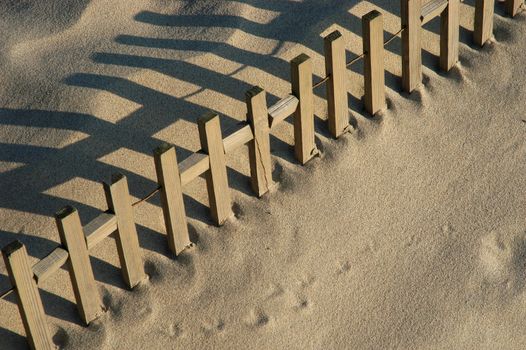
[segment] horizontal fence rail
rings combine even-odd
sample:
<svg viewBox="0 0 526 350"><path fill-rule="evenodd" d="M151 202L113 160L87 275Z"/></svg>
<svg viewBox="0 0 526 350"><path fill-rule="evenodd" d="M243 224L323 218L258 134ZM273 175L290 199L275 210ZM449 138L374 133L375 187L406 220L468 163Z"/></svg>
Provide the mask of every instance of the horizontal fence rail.
<svg viewBox="0 0 526 350"><path fill-rule="evenodd" d="M418 87L422 82L421 45L422 26L440 15L440 68L448 72L458 60L460 0L432 0L422 5L422 0L401 0L401 28L384 42L383 15L377 10L372 11L362 17L363 53L346 62L345 42L341 33L335 30L324 38L325 76L313 85L312 59L304 53L291 60L291 93L267 108L266 91L255 86L246 93L247 121L238 123L235 131L226 131L227 136L223 139L218 115L210 112L199 118L198 126L201 149L178 163L174 146L164 143L152 151L158 186L134 203L130 197L126 176L117 173L103 187L108 208L83 227L76 209L68 206L56 213L55 218L61 244L31 267L25 246L16 240L1 250L12 287L0 294L2 299L14 292L17 296L17 303L30 347L34 349L54 349L38 287L63 266L68 270L80 317L86 325L103 313L102 301L98 291L89 257L91 252L110 235L115 238L123 280L128 288L133 288L146 277L137 234L133 208L159 194L167 236L167 245L176 257L194 244L190 240L183 197L183 188L198 177L204 177L209 200L210 215L216 225L221 225L232 216L231 196L227 176L226 156L246 145L248 149L251 187L257 197L265 195L273 186L271 154L269 137L273 129L289 117L293 116L294 136L294 153L298 163L305 164L318 154L314 130L314 90L325 83L328 112L328 128L332 137L338 138L349 130L349 113L345 75L347 68L364 59L364 109L372 116L386 109L384 47L402 34L402 88L409 93ZM494 0L475 0L474 42L481 46L491 39L493 30ZM506 0L506 11L512 17L518 14L523 0Z"/></svg>

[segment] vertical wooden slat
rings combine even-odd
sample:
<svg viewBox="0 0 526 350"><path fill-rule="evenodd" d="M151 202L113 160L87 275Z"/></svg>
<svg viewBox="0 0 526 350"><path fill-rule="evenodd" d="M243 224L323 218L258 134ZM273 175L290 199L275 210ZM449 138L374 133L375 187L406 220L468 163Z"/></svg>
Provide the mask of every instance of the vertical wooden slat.
<svg viewBox="0 0 526 350"><path fill-rule="evenodd" d="M441 15L440 49L440 66L443 71L448 71L457 63L459 54L459 43L460 27L459 23L460 19L460 0L449 0L448 5Z"/></svg>
<svg viewBox="0 0 526 350"><path fill-rule="evenodd" d="M493 23L495 0L475 0L475 11L474 36L473 38L475 43L476 44L482 47L486 42L492 38L493 34Z"/></svg>
<svg viewBox="0 0 526 350"><path fill-rule="evenodd" d="M405 29L402 33L402 83L404 91L411 92L422 83L422 65L421 42L421 19L420 19L422 7L421 0L401 0L401 19L402 25Z"/></svg>
<svg viewBox="0 0 526 350"><path fill-rule="evenodd" d="M134 218L134 214L126 177L121 174L113 174L111 180L111 184L104 183L104 190L109 211L115 214L117 221L116 242L121 268L123 278L128 287L132 288L145 278L144 268Z"/></svg>
<svg viewBox="0 0 526 350"><path fill-rule="evenodd" d="M507 0L506 3L506 12L509 16L513 17L517 14L520 7L523 4L524 0Z"/></svg>
<svg viewBox="0 0 526 350"><path fill-rule="evenodd" d="M305 164L317 154L315 142L314 124L312 74L312 63L310 57L305 54L301 54L291 61L291 74L292 94L298 98L299 103L294 115L294 126L295 154L296 158L301 164Z"/></svg>
<svg viewBox="0 0 526 350"><path fill-rule="evenodd" d="M345 43L342 35L339 31L335 31L324 37L325 68L326 76L329 77L326 87L328 107L328 126L330 134L336 139L343 134L348 127L349 123L348 101L345 80L347 73L345 58Z"/></svg>
<svg viewBox="0 0 526 350"><path fill-rule="evenodd" d="M270 142L269 135L270 131L268 119L268 113L266 101L266 92L261 88L256 86L246 92L247 114L248 120L250 124L254 138L248 143L251 178L251 186L255 193L260 197L268 191L272 185L272 167L270 151Z"/></svg>
<svg viewBox="0 0 526 350"><path fill-rule="evenodd" d="M77 210L70 206L67 206L55 214L55 217L60 238L62 244L69 253L69 260L70 276L80 316L83 322L87 324L98 317L101 312L101 300L96 285L89 257L87 246Z"/></svg>
<svg viewBox="0 0 526 350"><path fill-rule="evenodd" d="M380 12L373 10L362 17L363 51L365 55L364 74L364 88L365 92L364 101L367 112L373 115L385 108L386 103L385 98L385 81L384 58L383 35L383 17Z"/></svg>
<svg viewBox="0 0 526 350"><path fill-rule="evenodd" d="M14 241L3 248L2 253L5 264L11 283L15 288L18 299L18 306L25 330L28 342L31 348L36 350L45 349L55 349L47 326L45 314L39 293L28 258L27 252L25 247L20 241Z"/></svg>
<svg viewBox="0 0 526 350"><path fill-rule="evenodd" d="M154 158L157 177L160 187L162 208L167 234L168 245L171 251L177 256L191 244L188 229L184 204L182 188L175 147L165 143L154 150Z"/></svg>
<svg viewBox="0 0 526 350"><path fill-rule="evenodd" d="M198 126L202 151L209 155L210 168L205 174L207 186L211 215L214 221L218 225L222 225L232 214L230 191L228 184L225 155L222 140L219 116L209 111L198 120Z"/></svg>

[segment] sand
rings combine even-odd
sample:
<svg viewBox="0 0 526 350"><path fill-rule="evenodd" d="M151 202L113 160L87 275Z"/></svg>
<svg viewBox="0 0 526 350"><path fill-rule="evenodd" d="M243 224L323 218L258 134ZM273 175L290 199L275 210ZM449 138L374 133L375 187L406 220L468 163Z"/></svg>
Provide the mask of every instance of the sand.
<svg viewBox="0 0 526 350"><path fill-rule="evenodd" d="M107 312L87 328L80 325L67 272L62 269L40 287L54 342L63 349L282 349L525 349L524 320L526 316L526 196L526 89L526 14L507 19L498 5L495 18L495 39L481 50L472 45L473 0L461 5L460 63L448 75L438 71L438 20L426 25L423 37L424 84L410 96L400 92L400 40L395 40L386 51L388 109L379 117L369 118L362 111L363 77L361 64L349 71L348 88L353 131L335 142L327 135L325 89L316 90L317 140L322 155L303 168L293 159L291 120L276 131L271 140L276 187L261 200L254 197L248 184L249 169L246 148L227 158L236 215L219 229L211 224L203 178L185 187L185 201L194 247L175 260L168 251L158 197L137 208L135 213L148 279L129 292L122 283L114 241L96 247L91 260ZM2 1L0 55L0 187L0 246L17 238L26 244L34 263L59 245L53 213L68 203L78 208L84 224L106 209L101 183L116 171L127 175L132 195L139 198L156 186L152 151L162 140L176 144L180 161L199 148L196 119L209 108L220 113L223 130L245 119L244 92L256 83L266 89L270 105L289 92L289 61L302 51L314 57L316 80L323 76L322 36L337 28L345 35L349 56L361 53L361 16L375 7L385 14L386 36L400 29L398 1L170 1L165 0ZM17 349L27 347L14 296L0 301L0 349ZM3 261L0 265L0 292L9 286Z"/></svg>

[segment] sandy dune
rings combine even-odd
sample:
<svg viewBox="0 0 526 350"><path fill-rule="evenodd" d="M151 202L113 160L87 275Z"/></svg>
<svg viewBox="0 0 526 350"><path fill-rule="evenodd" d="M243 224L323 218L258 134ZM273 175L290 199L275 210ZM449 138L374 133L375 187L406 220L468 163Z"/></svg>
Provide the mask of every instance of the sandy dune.
<svg viewBox="0 0 526 350"><path fill-rule="evenodd" d="M400 39L386 49L387 110L379 118L369 118L362 112L363 68L359 63L348 74L349 107L354 131L336 142L327 135L325 89L316 90L317 140L323 154L302 168L292 157L292 125L286 122L271 138L276 188L261 200L253 196L248 183L249 166L246 149L228 157L230 187L233 191L235 216L222 228L212 227L203 178L185 187L185 201L194 248L174 260L167 247L158 197L135 210L148 279L131 292L123 286L113 240L97 248L91 260L107 312L87 328L81 326L66 270L61 271L42 285L41 294L56 344L65 349L219 348L224 349L525 349L524 322L526 315L526 196L526 89L526 15L522 13L512 20L497 5L494 41L479 50L471 42L474 0L462 3L460 63L447 75L438 71L438 20L426 25L423 37L424 85L410 96L400 92ZM84 224L106 208L101 182L117 171L127 175L132 195L139 198L156 186L152 151L162 140L176 144L179 161L200 148L195 120L209 108L221 114L223 130L245 119L244 92L256 84L267 90L269 105L289 93L289 60L303 51L315 59L315 81L324 75L322 36L338 28L345 36L350 56L361 53L361 16L375 7L385 14L386 38L400 28L398 1L285 0L115 1L2 1L0 17L0 101L0 247L17 238L26 244L33 259L42 258L59 244L53 213L68 203L78 208ZM14 296L0 302L0 349L17 349L27 347ZM0 292L9 286L4 267L0 263Z"/></svg>

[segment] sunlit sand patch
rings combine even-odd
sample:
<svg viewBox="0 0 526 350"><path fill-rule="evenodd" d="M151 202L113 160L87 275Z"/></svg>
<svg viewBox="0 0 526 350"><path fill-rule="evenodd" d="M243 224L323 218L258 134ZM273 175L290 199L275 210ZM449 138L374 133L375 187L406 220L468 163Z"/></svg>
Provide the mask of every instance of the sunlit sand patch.
<svg viewBox="0 0 526 350"><path fill-rule="evenodd" d="M274 11L253 6L249 4L243 3L236 1L229 1L225 4L226 6L218 8L217 15L240 16L247 20L260 24L267 24L271 23L274 19L280 15L280 12Z"/></svg>
<svg viewBox="0 0 526 350"><path fill-rule="evenodd" d="M184 116L175 116L175 121L171 124L166 127L153 135L153 137L161 140L189 150L196 150L200 149L200 145L197 124L188 121L180 117Z"/></svg>
<svg viewBox="0 0 526 350"><path fill-rule="evenodd" d="M63 183L45 190L43 193L48 195L73 201L97 208L106 210L106 205L102 183L79 177L75 177ZM90 193L90 196L86 196L85 193Z"/></svg>
<svg viewBox="0 0 526 350"><path fill-rule="evenodd" d="M123 169L155 181L156 178L153 159L151 155L143 154L127 148L122 147L98 159L97 160L103 163ZM145 166L145 164L151 164L151 166Z"/></svg>
<svg viewBox="0 0 526 350"><path fill-rule="evenodd" d="M244 101L244 94L242 90L240 90L239 95L240 99L236 99L214 90L206 89L201 92L188 97L186 100L208 109L216 111L222 115L237 119L238 120L245 120L246 108Z"/></svg>
<svg viewBox="0 0 526 350"><path fill-rule="evenodd" d="M231 74L238 70L244 66L242 63L222 57L216 54L211 52L207 52L202 55L196 56L189 59L186 62L194 64L197 66L212 70L217 73L227 75Z"/></svg>
<svg viewBox="0 0 526 350"><path fill-rule="evenodd" d="M350 9L349 13L357 17L356 20L360 21L359 20L365 15L371 11L376 10L383 14L384 26L384 30L390 32L394 33L398 31L401 26L400 17L384 8L378 6L368 1L361 1ZM360 40L360 46L361 44L361 38Z"/></svg>
<svg viewBox="0 0 526 350"><path fill-rule="evenodd" d="M69 145L87 138L90 135L77 131L62 129L11 125L2 125L2 143L28 146L45 147L59 149L63 148Z"/></svg>
<svg viewBox="0 0 526 350"><path fill-rule="evenodd" d="M272 54L279 45L280 41L275 39L265 38L246 32L242 30L238 30L226 41L229 43L240 49L259 54L266 55Z"/></svg>
<svg viewBox="0 0 526 350"><path fill-rule="evenodd" d="M0 173L4 173L18 168L25 165L24 163L15 162L1 161L0 162Z"/></svg>
<svg viewBox="0 0 526 350"><path fill-rule="evenodd" d="M263 70L256 67L250 66L245 67L247 68L242 69L235 73L232 77L248 83L252 85L262 85L261 87L267 91L267 93L272 93L277 95L280 97L284 97L290 93L290 82L275 75L270 71ZM266 84L261 84L262 79Z"/></svg>
<svg viewBox="0 0 526 350"><path fill-rule="evenodd" d="M148 69L144 69L138 73L128 77L129 80L161 93L179 98L196 92L200 90L200 86L197 85L157 71Z"/></svg>
<svg viewBox="0 0 526 350"><path fill-rule="evenodd" d="M94 99L92 114L98 118L115 124L116 123L130 115L142 107L141 105L135 102L106 91L100 91Z"/></svg>
<svg viewBox="0 0 526 350"><path fill-rule="evenodd" d="M337 24L332 24L320 33L320 38L324 38L331 33L337 30L341 33L344 40L345 45L346 49L355 54L358 55L362 53L362 38L358 35L349 30L348 30L341 26Z"/></svg>

